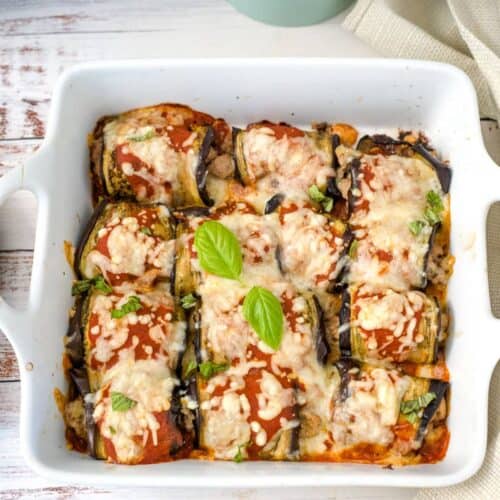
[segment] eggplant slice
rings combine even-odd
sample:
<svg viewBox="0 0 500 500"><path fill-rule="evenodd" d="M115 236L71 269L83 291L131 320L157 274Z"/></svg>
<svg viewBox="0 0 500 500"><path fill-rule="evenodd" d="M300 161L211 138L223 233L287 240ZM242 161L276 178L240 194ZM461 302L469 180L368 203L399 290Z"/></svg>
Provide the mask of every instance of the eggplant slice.
<svg viewBox="0 0 500 500"><path fill-rule="evenodd" d="M394 155L417 158L432 166L438 176L441 187L444 193L448 193L450 188L452 172L449 166L436 157L434 153L427 148L427 145L419 141L412 143L402 140L398 140L382 134L376 134L371 136L366 135L359 140L357 147L358 150L366 154L373 154Z"/></svg>
<svg viewBox="0 0 500 500"><path fill-rule="evenodd" d="M259 193L269 198L274 195L285 192L288 198L297 198L307 199L307 190L312 185L317 185L322 191L326 190L327 178L335 175L334 166L335 162L331 135L323 131L304 131L284 123L278 124L265 121L249 125L245 130L233 129L233 138L234 156L237 174L243 185L256 187Z"/></svg>
<svg viewBox="0 0 500 500"><path fill-rule="evenodd" d="M390 362L433 363L436 359L440 333L440 310L437 300L419 291L399 292L362 285L351 287L343 293L343 304L339 315L340 349L343 357L350 357L363 362L385 361Z"/></svg>
<svg viewBox="0 0 500 500"><path fill-rule="evenodd" d="M143 205L126 202L112 203L104 199L98 204L79 245L76 252L74 265L77 276L83 279L94 279L100 275L113 287L126 284L141 287L150 287L157 281L168 281L172 275L175 251L175 222L166 206L159 204L151 204Z"/></svg>
<svg viewBox="0 0 500 500"><path fill-rule="evenodd" d="M351 263L348 283L368 283L400 290L423 288L427 285L427 274L428 256L431 249L436 231L449 216L449 198L442 186L440 178L435 167L414 152L413 145L383 136L363 137L358 146L359 152L339 146L336 152L343 162L342 168L349 170L351 179L348 199L350 214L349 220L356 242L356 251L351 253Z"/></svg>
<svg viewBox="0 0 500 500"><path fill-rule="evenodd" d="M85 364L70 371L70 375L84 398L86 420L89 437L89 450L95 456L119 463L147 463L168 460L170 456L180 451L185 443L192 443L191 433L185 429L181 429L184 416L180 412L177 373L180 369L181 357L185 340L185 325L183 311L177 307L167 285L144 293L133 290L106 294L94 289L85 299L79 311L79 319L73 323L78 324L82 333ZM131 419L142 429L139 423L149 419L156 419L159 427L155 438L146 438L142 446L134 445L137 440L137 435L130 435L124 419ZM133 416L124 415L125 411L132 411L137 406ZM114 393L119 393L119 402L115 401ZM136 306L130 309L131 302L137 302ZM71 334L71 344L76 336ZM150 432L145 428L139 432Z"/></svg>
<svg viewBox="0 0 500 500"><path fill-rule="evenodd" d="M338 284L344 267L349 262L346 257L352 237L347 224L327 213L322 213L308 206L301 206L295 203L284 203L277 209L275 217L277 223L279 238L279 251L278 255L280 268L285 276L298 288L302 290L310 290L316 293L334 290Z"/></svg>
<svg viewBox="0 0 500 500"><path fill-rule="evenodd" d="M100 196L110 196L114 198L130 198L143 202L161 202L173 207L192 205L211 205L212 201L206 191L206 182L210 162L222 155L228 155L231 150L231 136L230 129L226 122L182 105L172 104L163 104L154 106L136 109L114 116L104 117L99 120L89 140L92 176L94 188L94 201Z"/></svg>
<svg viewBox="0 0 500 500"><path fill-rule="evenodd" d="M365 460L356 452L368 446L378 447L378 458L381 464L394 462L395 456L403 457L402 463L417 463L419 458L414 455L425 442L430 429L436 426L443 426L447 411L446 396L450 383L439 380L433 380L408 376L393 368L383 368L377 365L359 364L351 360L341 360L335 366L341 381L337 392L332 424L334 442L331 449L333 453L341 453L344 461L350 457ZM357 426L352 426L352 422L357 422ZM403 460L406 455L409 461Z"/></svg>

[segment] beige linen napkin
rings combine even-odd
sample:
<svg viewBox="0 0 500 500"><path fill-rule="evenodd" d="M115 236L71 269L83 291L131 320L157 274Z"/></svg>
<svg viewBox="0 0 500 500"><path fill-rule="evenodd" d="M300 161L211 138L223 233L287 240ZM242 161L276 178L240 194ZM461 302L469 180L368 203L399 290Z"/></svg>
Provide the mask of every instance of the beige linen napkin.
<svg viewBox="0 0 500 500"><path fill-rule="evenodd" d="M457 66L467 73L475 85L478 97L481 116L500 120L500 0L495 0L359 0L342 25L352 31L360 38L386 56L423 59L447 62Z"/></svg>
<svg viewBox="0 0 500 500"><path fill-rule="evenodd" d="M357 36L383 54L392 57L414 58L447 62L457 66L468 74L475 86L477 92L481 116L500 120L500 0L359 0L344 22L344 27L354 32ZM432 499L495 499L500 498L500 395L500 364L495 371L490 389L488 450L484 464L476 476L460 485L441 489L421 489L415 500ZM500 316L500 215L500 205L491 214L488 223L490 237L488 243L490 286L496 293L492 295L494 312Z"/></svg>

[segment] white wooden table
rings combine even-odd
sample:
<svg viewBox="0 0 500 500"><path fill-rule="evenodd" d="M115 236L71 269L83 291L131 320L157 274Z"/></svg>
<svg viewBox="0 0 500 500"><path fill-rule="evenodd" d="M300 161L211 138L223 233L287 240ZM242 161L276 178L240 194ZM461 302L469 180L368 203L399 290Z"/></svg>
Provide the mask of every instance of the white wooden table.
<svg viewBox="0 0 500 500"><path fill-rule="evenodd" d="M85 0L41 2L30 0L0 0L0 175L18 166L40 146L44 133L53 85L61 71L79 62L102 59L161 57L256 56L341 56L369 57L377 54L339 26L343 16L313 27L287 29L266 26L243 17L222 0L178 0L146 1L115 0L103 2ZM16 359L6 338L0 332L0 498L112 498L116 497L155 498L164 497L181 499L207 497L248 499L255 498L327 498L348 499L413 498L418 490L345 488L331 489L289 489L269 491L245 490L141 490L99 489L74 485L68 486L38 477L29 470L20 454L18 428L20 385ZM29 286L36 213L36 202L30 193L20 192L12 196L0 209L0 293L12 306L21 307L26 303ZM492 156L500 163L500 132L493 122L483 122L483 129Z"/></svg>

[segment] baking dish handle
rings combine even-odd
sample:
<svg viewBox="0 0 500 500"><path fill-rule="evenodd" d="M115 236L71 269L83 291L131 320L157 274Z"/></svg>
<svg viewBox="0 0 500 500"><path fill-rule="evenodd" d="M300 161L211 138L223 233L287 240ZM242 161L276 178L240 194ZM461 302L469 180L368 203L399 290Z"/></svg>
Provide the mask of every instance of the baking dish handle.
<svg viewBox="0 0 500 500"><path fill-rule="evenodd" d="M40 213L42 209L42 205L41 201L47 199L44 195L44 187L46 178L47 163L41 150L39 152L27 160L25 164L12 170L0 178L0 205L2 205L8 197L17 191L22 190L27 190L33 193L37 199L38 207L37 226L40 221ZM0 328L12 344L19 359L22 352L26 352L23 345L29 339L16 334L15 332L24 332L29 331L29 324L31 320L33 310L31 292L32 286L30 286L30 306L25 310L19 310L11 306L0 295ZM32 282L36 281L37 277L33 269L31 280Z"/></svg>
<svg viewBox="0 0 500 500"><path fill-rule="evenodd" d="M491 205L496 202L500 201L500 166L496 164L487 153L485 156L485 166L483 170L485 172L484 193L484 219L486 225L486 218ZM490 311L491 317L491 332L487 332L491 337L490 344L492 348L490 353L493 359L493 368L500 359L500 318L495 318ZM488 278L488 272L486 278L487 296L490 298ZM485 237L487 236L485 227Z"/></svg>

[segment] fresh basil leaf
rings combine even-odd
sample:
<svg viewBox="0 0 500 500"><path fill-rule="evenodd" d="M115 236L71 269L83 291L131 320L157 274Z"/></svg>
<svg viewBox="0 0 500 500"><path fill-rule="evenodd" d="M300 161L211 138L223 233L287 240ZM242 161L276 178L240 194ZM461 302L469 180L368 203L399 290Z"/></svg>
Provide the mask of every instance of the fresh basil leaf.
<svg viewBox="0 0 500 500"><path fill-rule="evenodd" d="M238 450L233 460L237 463L241 463L245 458L242 453L242 448L246 448L248 446L245 444L243 445L238 445Z"/></svg>
<svg viewBox="0 0 500 500"><path fill-rule="evenodd" d="M434 225L440 222L441 222L441 218L439 214L438 214L432 209L428 207L427 207L424 213L424 216L427 221L430 225Z"/></svg>
<svg viewBox="0 0 500 500"><path fill-rule="evenodd" d="M148 236L152 236L152 232L150 228L148 227L141 227L140 230L140 232Z"/></svg>
<svg viewBox="0 0 500 500"><path fill-rule="evenodd" d="M318 203L321 203L326 197L323 192L322 193L317 185L311 185L308 189L308 194L311 200Z"/></svg>
<svg viewBox="0 0 500 500"><path fill-rule="evenodd" d="M243 316L253 328L260 339L270 347L277 351L281 343L283 332L283 313L280 301L268 290L258 286L254 286L246 296L243 303Z"/></svg>
<svg viewBox="0 0 500 500"><path fill-rule="evenodd" d="M407 414L404 414L405 418L411 423L413 424L417 423L417 422L419 418L418 412L411 412Z"/></svg>
<svg viewBox="0 0 500 500"><path fill-rule="evenodd" d="M315 202L320 204L325 212L330 212L333 208L333 199L327 196L321 191L317 185L311 185L308 189L308 194L311 200Z"/></svg>
<svg viewBox="0 0 500 500"><path fill-rule="evenodd" d="M94 280L94 288L98 290L104 294L107 295L112 292L112 288L106 281L102 275L98 275Z"/></svg>
<svg viewBox="0 0 500 500"><path fill-rule="evenodd" d="M326 197L326 199L321 203L323 208L325 212L331 212L331 211L333 208L333 199L328 197Z"/></svg>
<svg viewBox="0 0 500 500"><path fill-rule="evenodd" d="M124 317L127 313L135 312L142 308L142 305L139 298L136 296L130 296L127 302L120 307L120 309L112 309L111 314L112 318L117 319Z"/></svg>
<svg viewBox="0 0 500 500"><path fill-rule="evenodd" d="M184 375L184 378L188 378L197 371L197 366L198 366L196 362L197 361L191 360L186 368Z"/></svg>
<svg viewBox="0 0 500 500"><path fill-rule="evenodd" d="M194 307L196 305L197 301L196 297L191 293L189 294L184 296L180 299L181 305L184 309L190 309Z"/></svg>
<svg viewBox="0 0 500 500"><path fill-rule="evenodd" d="M137 402L129 398L121 392L116 392L111 392L112 411L122 412L126 411L132 408L137 405Z"/></svg>
<svg viewBox="0 0 500 500"><path fill-rule="evenodd" d="M239 242L235 235L221 223L214 221L206 221L200 226L195 231L194 243L200 264L205 271L218 276L235 280L239 278L242 268L242 255Z"/></svg>
<svg viewBox="0 0 500 500"><path fill-rule="evenodd" d="M358 247L359 245L358 240L353 240L349 248L348 253L349 257L352 259L356 258L357 254Z"/></svg>
<svg viewBox="0 0 500 500"><path fill-rule="evenodd" d="M107 295L112 292L111 286L107 283L102 275L100 275L92 279L86 280L80 280L73 283L72 290L72 295L74 296L82 294L88 291L92 287L98 290Z"/></svg>
<svg viewBox="0 0 500 500"><path fill-rule="evenodd" d="M128 140L134 142L140 142L148 140L154 137L155 137L155 132L152 128L146 132L145 133L127 137Z"/></svg>
<svg viewBox="0 0 500 500"><path fill-rule="evenodd" d="M209 361L204 361L199 366L199 371L202 377L206 379L210 378L217 373L225 371L229 368L229 364L225 363L220 364Z"/></svg>
<svg viewBox="0 0 500 500"><path fill-rule="evenodd" d="M442 212L444 210L444 206L440 195L434 191L430 190L426 195L426 198L428 206L434 211L438 213Z"/></svg>
<svg viewBox="0 0 500 500"><path fill-rule="evenodd" d="M417 221L410 222L409 225L409 229L412 234L416 236L420 235L420 234L426 225L425 221L419 220L415 220Z"/></svg>
<svg viewBox="0 0 500 500"><path fill-rule="evenodd" d="M402 402L400 406L400 412L406 415L413 413L416 413L420 410L425 408L438 396L433 392L427 392L414 399Z"/></svg>
<svg viewBox="0 0 500 500"><path fill-rule="evenodd" d="M72 291L71 289L72 296L80 295L86 292L91 288L93 280L78 280L80 281L75 281L72 286Z"/></svg>
<svg viewBox="0 0 500 500"><path fill-rule="evenodd" d="M110 433L114 435L115 433L116 435L116 430L113 426L109 426L109 429Z"/></svg>

